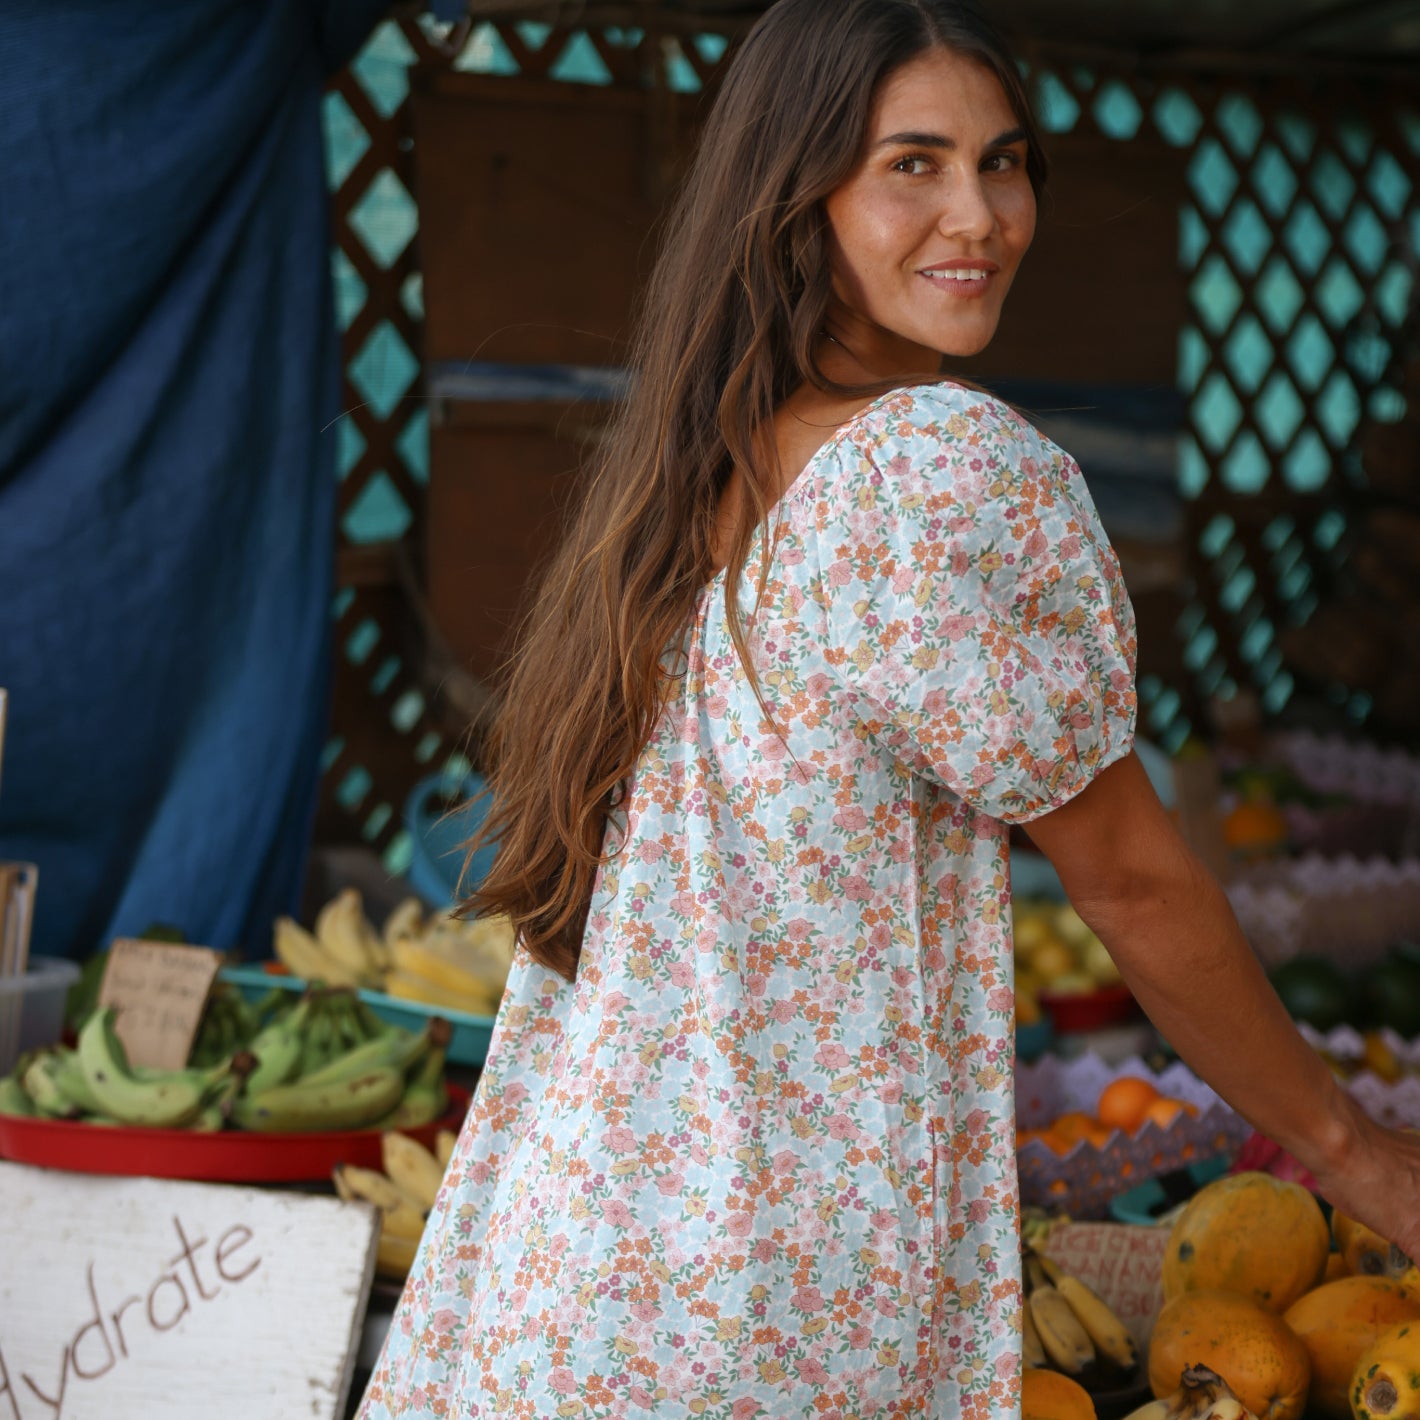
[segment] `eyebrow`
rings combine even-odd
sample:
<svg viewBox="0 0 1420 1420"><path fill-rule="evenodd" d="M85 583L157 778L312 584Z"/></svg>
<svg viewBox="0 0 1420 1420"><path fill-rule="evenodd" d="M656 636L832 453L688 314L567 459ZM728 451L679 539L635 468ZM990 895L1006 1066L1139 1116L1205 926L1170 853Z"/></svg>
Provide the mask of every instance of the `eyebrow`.
<svg viewBox="0 0 1420 1420"><path fill-rule="evenodd" d="M955 140L943 135L916 131L904 131L887 136L877 141L873 146L879 148L886 146L914 146L945 150L955 150L957 145ZM989 148L1005 147L1027 140L1028 136L1023 127L1016 127L995 137L985 146Z"/></svg>

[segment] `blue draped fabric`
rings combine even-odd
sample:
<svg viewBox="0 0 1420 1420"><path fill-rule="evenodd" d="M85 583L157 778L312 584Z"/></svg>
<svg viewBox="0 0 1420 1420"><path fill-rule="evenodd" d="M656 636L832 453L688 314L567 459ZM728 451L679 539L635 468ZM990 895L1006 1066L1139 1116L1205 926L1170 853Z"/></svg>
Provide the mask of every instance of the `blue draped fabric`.
<svg viewBox="0 0 1420 1420"><path fill-rule="evenodd" d="M266 949L273 914L294 907L304 869L327 718L339 355L329 283L327 205L320 124L321 90L387 6L264 0L7 0L0 13L0 684L10 691L10 722L0 786L0 856L39 864L34 952L76 957L158 920L181 925L191 941Z"/></svg>

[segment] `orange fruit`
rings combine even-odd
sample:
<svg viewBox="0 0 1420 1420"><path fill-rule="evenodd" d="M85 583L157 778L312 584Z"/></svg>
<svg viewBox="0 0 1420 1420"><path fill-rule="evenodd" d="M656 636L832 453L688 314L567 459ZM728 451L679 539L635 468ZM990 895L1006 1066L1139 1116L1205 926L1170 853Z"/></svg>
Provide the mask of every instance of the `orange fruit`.
<svg viewBox="0 0 1420 1420"><path fill-rule="evenodd" d="M1096 1112L1100 1123L1108 1128L1117 1128L1131 1134L1138 1130L1146 1120L1148 1107L1160 1098L1160 1092L1146 1079L1124 1075L1108 1084L1100 1095Z"/></svg>
<svg viewBox="0 0 1420 1420"><path fill-rule="evenodd" d="M1257 800L1244 800L1231 809L1224 817L1222 825L1223 837L1229 847L1242 853L1263 852L1280 848L1287 842L1289 831L1286 816L1271 803Z"/></svg>
<svg viewBox="0 0 1420 1420"><path fill-rule="evenodd" d="M1164 1128L1170 1127L1181 1114L1186 1114L1190 1117L1197 1117L1199 1112L1197 1107L1189 1102L1166 1096L1160 1096L1149 1105L1145 1112L1145 1120L1151 1121Z"/></svg>
<svg viewBox="0 0 1420 1420"><path fill-rule="evenodd" d="M1065 1147L1056 1152L1064 1152L1077 1141L1083 1139L1097 1147L1103 1146L1111 1132L1098 1119L1082 1111L1069 1111L1057 1117L1047 1132L1064 1143Z"/></svg>

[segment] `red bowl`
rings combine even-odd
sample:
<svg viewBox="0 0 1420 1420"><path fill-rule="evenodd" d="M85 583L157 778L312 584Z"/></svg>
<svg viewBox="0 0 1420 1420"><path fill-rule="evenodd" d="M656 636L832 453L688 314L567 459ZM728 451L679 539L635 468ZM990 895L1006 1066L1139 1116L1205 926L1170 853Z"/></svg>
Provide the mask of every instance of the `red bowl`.
<svg viewBox="0 0 1420 1420"><path fill-rule="evenodd" d="M328 1180L335 1166L344 1163L381 1170L381 1131L372 1129L297 1133L264 1133L240 1131L199 1132L177 1129L156 1129L26 1117L0 1116L0 1159L88 1174L140 1176L201 1181L266 1183ZM443 1118L426 1126L402 1131L431 1147L440 1128L459 1130L471 1099L470 1092L449 1083L450 1107Z"/></svg>
<svg viewBox="0 0 1420 1420"><path fill-rule="evenodd" d="M1136 1019L1143 1014L1127 985L1121 983L1084 993L1053 993L1046 989L1039 991L1038 999L1057 1033L1077 1033L1098 1030Z"/></svg>

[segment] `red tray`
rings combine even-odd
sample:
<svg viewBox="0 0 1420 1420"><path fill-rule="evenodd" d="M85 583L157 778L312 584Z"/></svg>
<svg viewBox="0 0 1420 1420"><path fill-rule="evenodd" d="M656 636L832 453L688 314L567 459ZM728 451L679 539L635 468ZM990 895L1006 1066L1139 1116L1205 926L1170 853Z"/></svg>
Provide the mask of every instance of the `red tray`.
<svg viewBox="0 0 1420 1420"><path fill-rule="evenodd" d="M298 1133L264 1133L240 1131L202 1132L106 1125L27 1117L0 1116L0 1159L80 1173L139 1176L201 1181L266 1183L328 1180L335 1166L342 1163L381 1169L381 1131L371 1129ZM440 1128L459 1130L471 1098L470 1092L449 1083L450 1107L443 1118L423 1127L403 1131L431 1147Z"/></svg>

